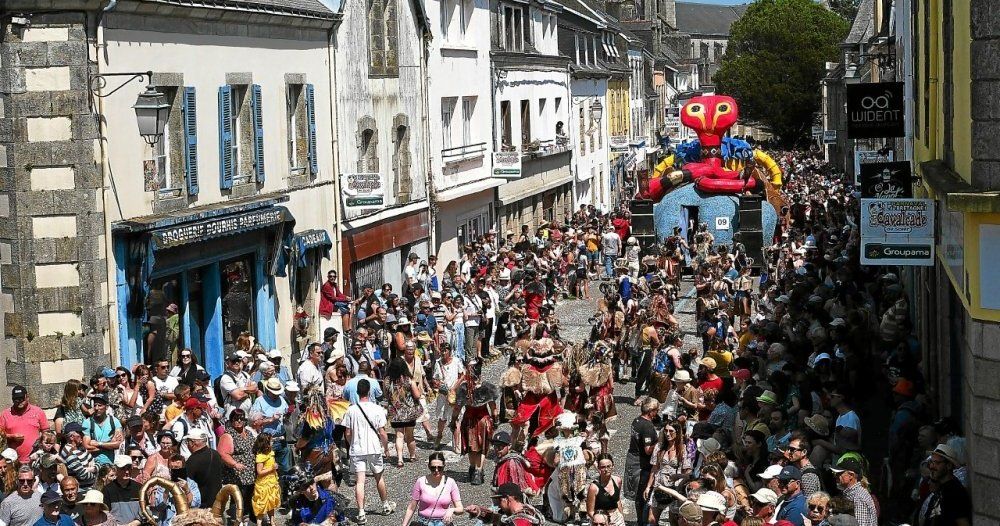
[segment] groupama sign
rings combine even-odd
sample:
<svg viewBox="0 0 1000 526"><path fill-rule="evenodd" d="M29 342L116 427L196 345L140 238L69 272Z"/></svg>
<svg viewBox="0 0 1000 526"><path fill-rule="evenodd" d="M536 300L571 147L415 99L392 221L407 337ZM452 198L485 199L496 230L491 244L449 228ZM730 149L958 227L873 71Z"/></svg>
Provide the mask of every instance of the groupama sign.
<svg viewBox="0 0 1000 526"><path fill-rule="evenodd" d="M847 112L847 132L850 139L901 137L904 137L904 84L900 82L848 84L846 88Z"/></svg>

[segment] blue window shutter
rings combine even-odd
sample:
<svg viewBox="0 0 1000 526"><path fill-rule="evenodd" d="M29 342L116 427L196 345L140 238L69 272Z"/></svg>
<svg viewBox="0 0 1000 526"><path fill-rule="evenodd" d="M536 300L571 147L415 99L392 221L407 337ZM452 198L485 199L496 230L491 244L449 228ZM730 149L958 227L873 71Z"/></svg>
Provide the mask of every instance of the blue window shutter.
<svg viewBox="0 0 1000 526"><path fill-rule="evenodd" d="M264 158L263 137L262 102L261 89L260 85L254 84L251 87L251 113L254 130L254 167L257 184L265 182Z"/></svg>
<svg viewBox="0 0 1000 526"><path fill-rule="evenodd" d="M195 87L184 87L182 102L182 114L184 126L184 144L185 174L187 183L188 195L197 195L199 191L197 156L197 121Z"/></svg>
<svg viewBox="0 0 1000 526"><path fill-rule="evenodd" d="M219 103L219 130L220 188L225 189L231 189L233 185L234 159L232 157L232 150L233 132L231 124L231 105L232 91L229 85L220 86L218 95Z"/></svg>
<svg viewBox="0 0 1000 526"><path fill-rule="evenodd" d="M308 153L309 169L312 174L318 174L317 144L316 129L314 84L306 84L306 110L308 121Z"/></svg>

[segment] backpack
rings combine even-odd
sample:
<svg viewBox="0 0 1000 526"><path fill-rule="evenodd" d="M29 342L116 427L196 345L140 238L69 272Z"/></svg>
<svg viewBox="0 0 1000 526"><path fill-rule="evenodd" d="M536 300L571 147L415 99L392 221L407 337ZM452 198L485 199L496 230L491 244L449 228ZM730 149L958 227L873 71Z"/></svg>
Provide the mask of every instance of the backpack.
<svg viewBox="0 0 1000 526"><path fill-rule="evenodd" d="M115 417L109 413L107 416L110 420L111 427L109 437L113 437L117 429L115 422ZM89 431L89 436L92 441L96 439L94 435L94 430L97 425L97 423L93 420L93 416L87 419L91 421L91 425Z"/></svg>
<svg viewBox="0 0 1000 526"><path fill-rule="evenodd" d="M216 399L220 404L225 405L228 397L226 397L224 392L221 386L221 381L222 377L227 375L235 381L236 379L235 375L228 371L225 371L223 374L213 380L213 388Z"/></svg>
<svg viewBox="0 0 1000 526"><path fill-rule="evenodd" d="M811 465L802 471L802 475L811 473L817 475L820 481L820 491L826 491L837 486L831 470L821 470Z"/></svg>

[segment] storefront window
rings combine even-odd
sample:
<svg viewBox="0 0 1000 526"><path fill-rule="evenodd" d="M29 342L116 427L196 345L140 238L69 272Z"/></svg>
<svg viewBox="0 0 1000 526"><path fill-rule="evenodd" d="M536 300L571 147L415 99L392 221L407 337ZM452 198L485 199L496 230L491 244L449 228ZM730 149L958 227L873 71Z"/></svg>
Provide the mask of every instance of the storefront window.
<svg viewBox="0 0 1000 526"><path fill-rule="evenodd" d="M147 321L143 328L143 350L145 363L151 364L156 361L166 359L173 362L179 349L182 345L182 339L180 319L181 303L180 274L172 274L152 280L150 290L146 300Z"/></svg>
<svg viewBox="0 0 1000 526"><path fill-rule="evenodd" d="M253 255L247 255L225 261L220 265L222 289L223 325L225 329L224 340L225 344L234 344L241 333L246 332L255 336L254 317Z"/></svg>

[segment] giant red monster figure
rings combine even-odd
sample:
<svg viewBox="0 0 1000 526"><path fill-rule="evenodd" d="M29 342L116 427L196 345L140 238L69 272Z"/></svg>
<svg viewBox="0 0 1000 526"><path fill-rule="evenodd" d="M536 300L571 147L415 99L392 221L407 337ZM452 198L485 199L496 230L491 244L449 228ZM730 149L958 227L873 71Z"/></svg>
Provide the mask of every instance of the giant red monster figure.
<svg viewBox="0 0 1000 526"><path fill-rule="evenodd" d="M724 167L721 144L726 133L738 120L738 106L732 97L715 95L694 97L681 110L681 123L695 131L700 144L701 161L686 163L682 169L667 173L660 177L651 179L642 197L658 202L669 191L683 182L693 181L698 190L714 193L739 194L757 188L757 180L751 177L744 179L739 171L728 170Z"/></svg>

